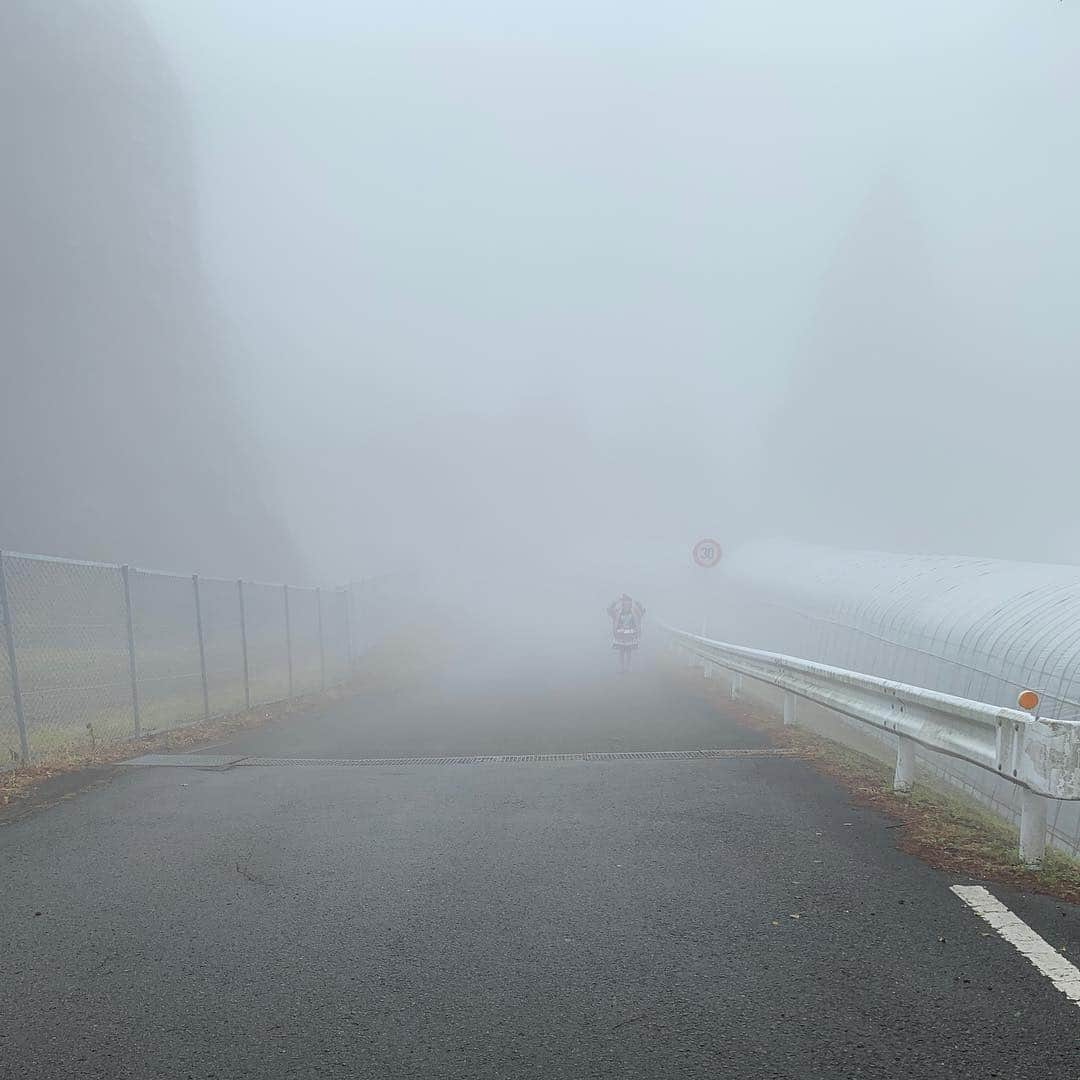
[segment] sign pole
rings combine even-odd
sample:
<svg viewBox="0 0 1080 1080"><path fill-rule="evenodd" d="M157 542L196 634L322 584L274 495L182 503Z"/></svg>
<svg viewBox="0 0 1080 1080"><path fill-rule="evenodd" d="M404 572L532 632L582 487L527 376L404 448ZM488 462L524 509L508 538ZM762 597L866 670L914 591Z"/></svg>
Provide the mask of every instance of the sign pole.
<svg viewBox="0 0 1080 1080"><path fill-rule="evenodd" d="M708 632L708 594L705 584L707 578L705 572L718 564L722 556L722 547L715 539L705 538L696 543L692 550L692 560L701 569L700 588L702 603L701 637L706 639ZM707 662L704 666L706 678L711 673Z"/></svg>

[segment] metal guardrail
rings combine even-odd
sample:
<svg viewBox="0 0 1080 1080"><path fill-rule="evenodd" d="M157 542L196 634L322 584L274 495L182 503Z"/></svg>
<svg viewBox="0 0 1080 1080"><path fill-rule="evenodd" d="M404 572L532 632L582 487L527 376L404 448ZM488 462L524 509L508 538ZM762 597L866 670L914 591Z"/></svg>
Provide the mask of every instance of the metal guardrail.
<svg viewBox="0 0 1080 1080"><path fill-rule="evenodd" d="M746 676L775 686L785 691L784 720L789 724L795 722L797 698L803 698L898 737L894 789L910 792L914 779L914 750L918 746L968 762L1017 784L1023 789L1020 840L1020 857L1030 865L1038 865L1045 854L1047 799L1080 800L1080 722L1044 720L1023 710L1000 707L793 657L715 641L667 626L673 642L704 664L707 677L712 665L733 672L732 697L739 693L739 677Z"/></svg>

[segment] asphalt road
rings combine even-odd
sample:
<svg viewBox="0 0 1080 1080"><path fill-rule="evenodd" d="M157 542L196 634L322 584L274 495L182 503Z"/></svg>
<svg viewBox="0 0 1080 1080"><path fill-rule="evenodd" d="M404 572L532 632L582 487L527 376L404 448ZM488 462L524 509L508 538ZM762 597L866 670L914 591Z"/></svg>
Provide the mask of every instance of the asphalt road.
<svg viewBox="0 0 1080 1080"><path fill-rule="evenodd" d="M0 1076L13 1078L544 1077L704 1077L747 1078L946 1077L1059 1078L1080 1076L1080 1009L948 891L952 879L897 851L887 819L851 805L843 790L798 759L745 756L694 761L642 760L392 767L130 768L108 783L1 828L2 902ZM622 679L605 671L577 677L447 676L416 692L372 693L212 752L323 758L762 747L761 740L695 696L643 671ZM1080 955L1080 917L1067 905L991 887L994 894L1074 960Z"/></svg>

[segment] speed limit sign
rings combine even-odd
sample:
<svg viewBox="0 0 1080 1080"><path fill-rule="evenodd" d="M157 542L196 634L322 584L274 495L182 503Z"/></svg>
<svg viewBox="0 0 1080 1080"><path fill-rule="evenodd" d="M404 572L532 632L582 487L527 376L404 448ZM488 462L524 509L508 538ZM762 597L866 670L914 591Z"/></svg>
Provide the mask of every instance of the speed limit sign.
<svg viewBox="0 0 1080 1080"><path fill-rule="evenodd" d="M698 541L693 547L692 554L693 561L699 566L707 568L717 565L722 558L722 550L720 544L715 540L707 538Z"/></svg>

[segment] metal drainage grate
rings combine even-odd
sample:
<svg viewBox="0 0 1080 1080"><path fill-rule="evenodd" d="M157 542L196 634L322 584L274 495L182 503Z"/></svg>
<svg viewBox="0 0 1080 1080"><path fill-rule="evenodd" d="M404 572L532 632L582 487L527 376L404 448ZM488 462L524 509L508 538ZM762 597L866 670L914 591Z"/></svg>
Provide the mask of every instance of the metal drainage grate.
<svg viewBox="0 0 1080 1080"><path fill-rule="evenodd" d="M374 758L287 758L249 757L236 762L237 766L246 767L313 766L388 767L436 766L579 762L584 761L621 761L644 760L678 761L750 757L778 757L793 756L794 751L788 749L767 748L763 749L713 749L670 751L649 751L523 754Z"/></svg>

